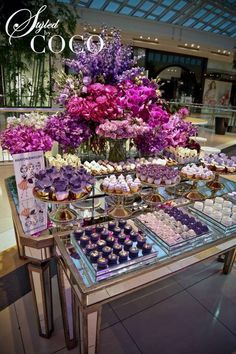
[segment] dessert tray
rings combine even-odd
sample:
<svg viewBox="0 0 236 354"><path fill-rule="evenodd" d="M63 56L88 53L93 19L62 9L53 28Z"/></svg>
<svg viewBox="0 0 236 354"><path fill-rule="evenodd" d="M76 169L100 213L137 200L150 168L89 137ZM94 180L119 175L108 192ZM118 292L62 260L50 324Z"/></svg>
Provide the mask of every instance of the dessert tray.
<svg viewBox="0 0 236 354"><path fill-rule="evenodd" d="M207 199L203 202L199 203L195 203L188 207L197 214L207 222L212 224L218 231L222 232L226 235L236 231L236 203L229 200L228 199L227 195L220 197L216 197L211 199Z"/></svg>
<svg viewBox="0 0 236 354"><path fill-rule="evenodd" d="M93 226L88 228L89 230L83 229L79 230L82 232L74 231L71 235L71 242L80 258L89 269L93 280L97 281L101 281L134 269L151 263L158 258L166 257L165 251L163 252L149 233L140 230L133 221L120 220L119 223L115 222L111 222ZM88 234L88 231L92 233L88 237L86 246L84 242L86 238L84 235ZM89 250L94 248L95 252ZM96 243L93 239L93 238L97 239ZM109 257L110 253L114 256ZM132 246L129 248L129 242ZM141 246L145 244L149 246Z"/></svg>
<svg viewBox="0 0 236 354"><path fill-rule="evenodd" d="M157 240L167 253L172 254L180 253L184 250L188 250L201 245L205 243L210 242L218 237L217 233L213 232L212 228L197 217L186 207L176 208L178 207L173 207L169 208L165 208L154 212L141 215L137 219L138 226L145 232L149 231L152 236Z"/></svg>
<svg viewBox="0 0 236 354"><path fill-rule="evenodd" d="M59 201L60 200L55 200L55 198L50 198L50 194L47 196L42 195L42 193L35 188L33 189L33 193L34 197L42 202L44 202L50 204L56 204L57 208L51 212L49 213L49 217L53 222L58 223L66 223L74 221L77 217L77 213L72 209L68 207L68 205L76 202L84 200L88 197L91 192L93 187L92 186L89 188L87 188L87 192L82 192L78 194L76 199L67 199Z"/></svg>

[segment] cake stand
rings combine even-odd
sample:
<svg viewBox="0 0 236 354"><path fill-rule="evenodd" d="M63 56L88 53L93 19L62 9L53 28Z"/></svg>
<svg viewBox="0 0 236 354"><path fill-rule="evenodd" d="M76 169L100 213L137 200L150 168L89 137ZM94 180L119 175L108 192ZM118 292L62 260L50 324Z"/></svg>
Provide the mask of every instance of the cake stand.
<svg viewBox="0 0 236 354"><path fill-rule="evenodd" d="M148 183L148 182L141 181L143 185L144 186L151 187L153 191L144 198L145 201L151 205L155 206L165 201L164 197L160 194L159 189L161 187L167 188L172 188L176 186L180 183L181 180L179 176L176 183L170 184L160 184L160 185Z"/></svg>
<svg viewBox="0 0 236 354"><path fill-rule="evenodd" d="M115 206L109 209L108 211L108 215L116 219L122 218L123 219L131 217L131 216L133 213L124 203L125 198L134 196L140 193L141 189L140 187L137 192L121 193L105 191L102 186L102 183L100 187L100 188L102 192L103 192L107 195L111 196L116 197L116 199Z"/></svg>
<svg viewBox="0 0 236 354"><path fill-rule="evenodd" d="M206 196L199 191L198 188L198 182L202 181L203 182L209 182L213 180L215 178L206 180L207 179L201 179L189 178L187 179L193 182L191 187L189 191L184 195L186 198L192 201L201 201L206 199Z"/></svg>
<svg viewBox="0 0 236 354"><path fill-rule="evenodd" d="M65 224L73 221L77 219L77 214L73 209L69 208L69 204L72 204L78 201L80 201L86 199L89 195L92 190L92 186L91 188L88 188L87 192L82 192L78 194L76 199L67 199L60 201L51 199L48 197L42 196L34 187L33 192L34 197L42 202L48 203L49 204L53 204L57 205L57 208L53 211L49 213L49 216L50 220L58 224Z"/></svg>

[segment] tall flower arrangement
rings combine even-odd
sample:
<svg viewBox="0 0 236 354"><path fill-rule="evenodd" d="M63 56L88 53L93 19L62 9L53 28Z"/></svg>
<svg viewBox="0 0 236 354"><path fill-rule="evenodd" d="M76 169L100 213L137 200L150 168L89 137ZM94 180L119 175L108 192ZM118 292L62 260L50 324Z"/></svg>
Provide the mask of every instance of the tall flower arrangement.
<svg viewBox="0 0 236 354"><path fill-rule="evenodd" d="M49 117L46 129L47 133L61 144L64 150L79 145L90 137L98 137L114 139L133 139L137 146L142 152L151 153L159 152L170 144L175 145L178 140L181 144L185 144L184 133L186 139L191 130L182 120L182 116L187 115L184 110L177 116L172 117L166 110L162 103L159 82L155 80L150 80L142 74L143 68L135 67L136 60L133 56L131 47L122 44L120 32L114 29L110 40L107 28L103 28L101 35L104 41L104 48L99 52L90 52L85 48L77 53L75 59L64 61L75 74L70 76L61 75L56 85L56 89L58 93L58 102L65 106L65 114Z"/></svg>

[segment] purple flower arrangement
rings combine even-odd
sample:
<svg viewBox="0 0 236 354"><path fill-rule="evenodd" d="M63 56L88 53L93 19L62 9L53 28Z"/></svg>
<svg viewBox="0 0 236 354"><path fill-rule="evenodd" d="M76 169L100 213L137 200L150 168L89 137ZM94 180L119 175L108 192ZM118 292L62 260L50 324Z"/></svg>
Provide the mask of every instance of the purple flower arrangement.
<svg viewBox="0 0 236 354"><path fill-rule="evenodd" d="M64 151L77 148L78 147L91 136L91 132L90 128L86 124L86 123L82 121L76 116L71 117L68 113L62 113L58 115L49 116L45 129L46 132L50 135L53 140L58 142L61 146Z"/></svg>
<svg viewBox="0 0 236 354"><path fill-rule="evenodd" d="M53 142L52 138L42 129L38 129L31 126L24 126L21 125L17 126L12 126L8 128L0 134L0 144L2 148L8 150L12 154L36 151L43 151L45 152L51 150Z"/></svg>

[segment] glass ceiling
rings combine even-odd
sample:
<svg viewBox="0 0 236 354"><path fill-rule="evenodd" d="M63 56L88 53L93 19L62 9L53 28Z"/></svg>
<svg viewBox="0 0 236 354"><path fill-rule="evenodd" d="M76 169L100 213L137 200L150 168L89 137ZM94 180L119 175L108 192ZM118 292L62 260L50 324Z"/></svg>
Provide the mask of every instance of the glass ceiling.
<svg viewBox="0 0 236 354"><path fill-rule="evenodd" d="M231 37L236 37L236 0L161 0L128 0L124 1L120 0L81 0L77 1L71 0L57 0L63 2L77 4L78 7L82 7L94 9L102 11L130 16L182 26Z"/></svg>

